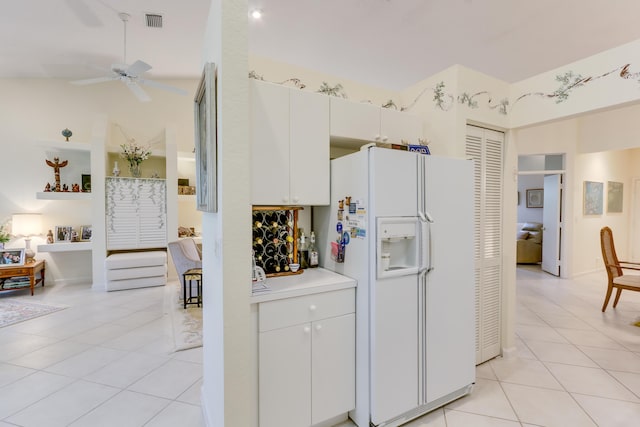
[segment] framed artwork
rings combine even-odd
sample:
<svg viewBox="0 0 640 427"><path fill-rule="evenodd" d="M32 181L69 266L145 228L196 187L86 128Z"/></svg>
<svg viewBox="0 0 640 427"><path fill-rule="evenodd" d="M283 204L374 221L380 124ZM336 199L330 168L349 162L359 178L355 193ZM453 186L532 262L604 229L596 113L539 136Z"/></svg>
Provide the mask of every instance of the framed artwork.
<svg viewBox="0 0 640 427"><path fill-rule="evenodd" d="M544 199L543 195L544 191L543 189L526 189L526 208L543 208L543 203Z"/></svg>
<svg viewBox="0 0 640 427"><path fill-rule="evenodd" d="M25 249L24 248L20 249L3 249L1 253L0 260L0 266L7 265L14 265L12 266L20 265L24 265L25 261Z"/></svg>
<svg viewBox="0 0 640 427"><path fill-rule="evenodd" d="M55 242L71 242L72 238L73 230L71 226L56 226L55 229Z"/></svg>
<svg viewBox="0 0 640 427"><path fill-rule="evenodd" d="M80 241L91 241L92 233L92 226L88 225L83 225L85 226L81 226L80 231L81 229L80 236Z"/></svg>
<svg viewBox="0 0 640 427"><path fill-rule="evenodd" d="M81 181L82 185L81 190L83 192L91 192L91 175L87 174L82 174L81 177Z"/></svg>
<svg viewBox="0 0 640 427"><path fill-rule="evenodd" d="M601 182L584 181L583 202L584 215L601 215L603 212L603 183Z"/></svg>
<svg viewBox="0 0 640 427"><path fill-rule="evenodd" d="M619 182L608 181L607 186L607 213L623 213L623 183Z"/></svg>
<svg viewBox="0 0 640 427"><path fill-rule="evenodd" d="M199 86L196 92L194 109L195 123L195 149L196 171L196 208L201 211L208 212L217 212L217 140L216 95L216 68L214 63L206 63Z"/></svg>

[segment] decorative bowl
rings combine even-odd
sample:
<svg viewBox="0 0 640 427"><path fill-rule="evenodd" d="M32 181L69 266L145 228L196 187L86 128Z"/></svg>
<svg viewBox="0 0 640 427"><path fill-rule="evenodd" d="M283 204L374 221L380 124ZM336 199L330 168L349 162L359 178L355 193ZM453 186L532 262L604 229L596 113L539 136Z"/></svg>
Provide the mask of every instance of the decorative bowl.
<svg viewBox="0 0 640 427"><path fill-rule="evenodd" d="M300 266L300 264L296 263L291 263L290 262L289 267L292 272L297 272Z"/></svg>

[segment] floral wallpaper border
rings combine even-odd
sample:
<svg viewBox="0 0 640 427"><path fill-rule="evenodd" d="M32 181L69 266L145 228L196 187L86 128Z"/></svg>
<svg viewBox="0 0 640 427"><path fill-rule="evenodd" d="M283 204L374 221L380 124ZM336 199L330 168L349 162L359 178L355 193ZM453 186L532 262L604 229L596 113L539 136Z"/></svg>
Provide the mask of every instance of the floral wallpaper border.
<svg viewBox="0 0 640 427"><path fill-rule="evenodd" d="M511 103L507 97L496 101L488 90L481 90L474 93L464 92L458 95L446 92L446 86L443 80L437 83L435 87L426 87L418 94L411 104L401 107L399 111L407 111L414 107L425 94L432 93L434 106L443 111L449 111L456 102L469 108L474 109L480 108L481 101L485 100L484 106L489 109L496 110L499 114L506 115L521 101L529 97L541 97L547 99L553 99L557 105L567 101L575 90L586 87L594 81L614 75L626 80L635 80L640 84L640 72L630 72L631 63L628 63L599 75L585 77L571 70L561 74L556 75L555 79L559 86L553 92L531 92L520 95ZM316 92L347 99L348 97L341 83L331 87L327 82L323 82ZM298 88L303 90L306 86L299 78L291 78L284 81L271 83L284 84L292 83ZM382 105L383 108L399 109L392 99ZM250 78L267 81L253 70L248 73Z"/></svg>

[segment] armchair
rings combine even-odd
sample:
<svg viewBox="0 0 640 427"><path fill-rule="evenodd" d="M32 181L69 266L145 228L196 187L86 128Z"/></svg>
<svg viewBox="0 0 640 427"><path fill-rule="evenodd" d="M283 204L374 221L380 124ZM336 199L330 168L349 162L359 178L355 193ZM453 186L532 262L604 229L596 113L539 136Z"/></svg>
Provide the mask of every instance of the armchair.
<svg viewBox="0 0 640 427"><path fill-rule="evenodd" d="M602 255L608 277L608 284L607 291L602 309L602 313L605 311L614 287L617 291L613 304L614 309L617 305L623 289L627 290L640 291L640 275L623 275L623 269L640 271L640 264L631 262L619 261L617 257L611 229L608 227L603 227L600 232Z"/></svg>
<svg viewBox="0 0 640 427"><path fill-rule="evenodd" d="M193 268L202 268L202 263L201 256L195 241L191 238L186 238L168 243L169 250L180 281L182 281L183 272Z"/></svg>

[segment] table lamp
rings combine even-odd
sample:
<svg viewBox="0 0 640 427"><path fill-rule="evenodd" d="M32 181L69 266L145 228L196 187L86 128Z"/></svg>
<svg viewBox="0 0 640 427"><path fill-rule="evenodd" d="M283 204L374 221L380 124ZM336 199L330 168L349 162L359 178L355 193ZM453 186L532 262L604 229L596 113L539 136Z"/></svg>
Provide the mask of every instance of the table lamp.
<svg viewBox="0 0 640 427"><path fill-rule="evenodd" d="M12 215L12 234L17 237L24 237L25 243L25 254L26 262L33 262L35 254L33 250L30 248L31 238L33 236L41 234L42 226L42 216L38 213L21 213Z"/></svg>

